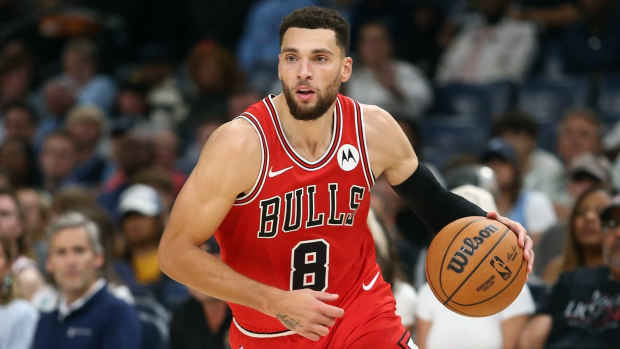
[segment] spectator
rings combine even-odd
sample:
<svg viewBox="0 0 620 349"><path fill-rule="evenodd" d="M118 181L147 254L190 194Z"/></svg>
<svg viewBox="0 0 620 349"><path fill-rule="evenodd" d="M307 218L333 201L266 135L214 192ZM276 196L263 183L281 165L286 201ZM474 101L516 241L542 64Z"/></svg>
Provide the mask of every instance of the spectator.
<svg viewBox="0 0 620 349"><path fill-rule="evenodd" d="M213 41L200 41L191 51L187 64L192 88L187 95L186 98L190 104L190 113L187 118L180 127L193 127L197 121L202 121L205 116L214 115L225 115L227 108L226 102L229 95L241 82L241 75L238 70L235 56L230 52Z"/></svg>
<svg viewBox="0 0 620 349"><path fill-rule="evenodd" d="M189 288L191 297L181 305L173 314L170 329L171 342L170 349L200 349L204 348L217 349L223 349L228 348L228 329L231 324L232 316L230 309L226 303L218 299L209 296L197 290ZM204 244L208 251L212 253L219 254L219 248L214 238L212 238Z"/></svg>
<svg viewBox="0 0 620 349"><path fill-rule="evenodd" d="M77 163L77 147L71 135L65 131L56 131L47 135L43 143L39 158L42 174L42 183L43 189L53 194L59 189L76 183L72 175Z"/></svg>
<svg viewBox="0 0 620 349"><path fill-rule="evenodd" d="M556 222L556 216L551 201L542 193L522 188L522 179L518 157L516 149L501 139L496 138L489 141L486 148L481 157L481 161L495 172L498 183L499 191L497 199L498 212L503 215L519 222L524 226L536 242L544 231Z"/></svg>
<svg viewBox="0 0 620 349"><path fill-rule="evenodd" d="M36 159L35 151L32 146L27 140L18 138L7 138L0 146L0 166L5 169L9 177L12 187L16 187L31 186L36 187L40 186L40 178L41 174Z"/></svg>
<svg viewBox="0 0 620 349"><path fill-rule="evenodd" d="M32 99L32 87L34 78L33 59L32 55L24 46L21 42L15 41L4 46L0 55L0 109L4 109L10 103Z"/></svg>
<svg viewBox="0 0 620 349"><path fill-rule="evenodd" d="M233 91L229 96L227 103L227 118L233 118L242 114L249 106L255 103L261 99L261 95L257 92L249 88L243 89L245 88L241 87Z"/></svg>
<svg viewBox="0 0 620 349"><path fill-rule="evenodd" d="M514 147L518 155L518 161L520 165L520 171L523 175L523 188L530 190L538 191L547 195L547 197L553 201L557 201L561 194L563 177L563 167L561 162L551 153L537 147L538 131L538 127L534 118L525 112L517 111L505 113L493 126L493 135L501 138Z"/></svg>
<svg viewBox="0 0 620 349"><path fill-rule="evenodd" d="M31 145L35 145L35 136L37 131L38 117L35 110L25 103L17 101L5 106L3 110L3 125L2 125L4 133L3 135L5 139L20 139L25 141Z"/></svg>
<svg viewBox="0 0 620 349"><path fill-rule="evenodd" d="M187 299L188 294L186 288L161 273L158 262L157 253L160 238L165 224L162 200L156 190L151 187L141 184L135 184L126 189L121 196L118 209L120 218L120 224L126 243L125 259L116 263L116 271L124 283L128 285L136 297L152 296L160 303L170 310Z"/></svg>
<svg viewBox="0 0 620 349"><path fill-rule="evenodd" d="M392 287L396 304L396 314L401 317L402 323L410 332L413 332L415 321L415 311L417 303L417 295L415 289L407 280L401 268L400 260L394 244L388 233L384 230L383 226L371 210L368 216L368 225L375 242L377 262L380 267L383 277Z"/></svg>
<svg viewBox="0 0 620 349"><path fill-rule="evenodd" d="M66 121L66 128L76 146L76 166L72 172L73 180L77 183L96 188L102 183L111 170L108 165L107 161L98 151L105 127L106 118L102 110L94 106L77 106L70 111Z"/></svg>
<svg viewBox="0 0 620 349"><path fill-rule="evenodd" d="M545 29L563 29L579 20L582 17L575 0L520 0L518 6L512 6L510 13L511 17L519 20L530 21L536 23L538 27Z"/></svg>
<svg viewBox="0 0 620 349"><path fill-rule="evenodd" d="M285 15L298 8L309 6L315 3L311 0L262 0L251 7L248 13L246 21L243 25L244 30L238 45L237 55L241 69L247 74L249 84L258 91L267 91L272 84L277 64L277 56L280 50L280 45L278 32L280 23Z"/></svg>
<svg viewBox="0 0 620 349"><path fill-rule="evenodd" d="M437 80L441 83L461 82L470 83L487 83L499 81L507 81L519 82L525 77L536 53L537 45L535 24L512 19L507 15L511 0L475 0L474 5L479 12L477 18L468 23L462 31L450 44L444 53L438 68Z"/></svg>
<svg viewBox="0 0 620 349"><path fill-rule="evenodd" d="M99 53L96 45L91 41L87 39L71 39L64 48L62 59L63 67L63 73L60 78L68 83L71 88L78 105L93 105L97 106L108 113L113 106L116 94L116 87L111 79L104 75L97 74Z"/></svg>
<svg viewBox="0 0 620 349"><path fill-rule="evenodd" d="M427 282L421 289L419 293L416 315L416 342L420 349L463 348L488 349L495 348L514 349L522 329L525 324L529 315L534 312L534 303L528 285L524 287L513 303L499 313L490 316L473 318L460 315L448 310L433 294ZM487 190L468 184L452 189L455 194L460 195L488 211L496 210L494 199ZM472 336L471 333L484 333L484 336Z"/></svg>
<svg viewBox="0 0 620 349"><path fill-rule="evenodd" d="M403 61L396 60L393 56L394 50L387 26L379 22L370 22L362 26L360 30L359 55L363 67L354 71L347 85L348 93L354 98L364 103L377 105L402 118L410 119L417 118L432 103L432 90L422 73L414 66Z"/></svg>
<svg viewBox="0 0 620 349"><path fill-rule="evenodd" d="M39 308L39 305L48 301L51 290L37 267L37 261L32 259L31 243L24 229L25 225L23 212L18 200L14 192L9 190L0 191L0 237L4 237L8 239L11 244L12 254L16 257L11 266L16 285L19 287L21 296L32 303L35 307Z"/></svg>
<svg viewBox="0 0 620 349"><path fill-rule="evenodd" d="M172 208L175 199L178 193L178 189L176 188L172 177L170 173L166 171L162 171L156 167L151 167L135 174L130 181L134 184L143 184L154 188L158 193L162 201L163 207L163 212L169 212Z"/></svg>
<svg viewBox="0 0 620 349"><path fill-rule="evenodd" d="M460 315L449 310L440 302L433 295L429 285L425 284L419 292L418 305L416 313L416 342L420 349L448 349L459 348L492 349L499 348L510 349L515 348L528 317L535 309L532 297L527 284L512 304L497 314L484 317L468 317ZM480 333L484 335L472 335L472 333Z"/></svg>
<svg viewBox="0 0 620 349"><path fill-rule="evenodd" d="M601 141L602 133L602 125L596 113L590 110L582 109L575 109L567 112L563 118L558 124L557 131L556 150L565 167L569 167L572 161L578 156L586 153L590 153L597 156L601 153L602 147Z"/></svg>
<svg viewBox="0 0 620 349"><path fill-rule="evenodd" d="M586 153L581 155L574 159L568 169L568 181L566 185L566 190L569 196L575 199L588 189L596 185L605 186L609 186L611 182L610 165L606 159L601 157L595 157L594 155Z"/></svg>
<svg viewBox="0 0 620 349"><path fill-rule="evenodd" d="M58 308L51 312L42 315L36 331L33 349L46 348L98 348L133 349L138 347L141 342L140 326L137 315L131 306L111 294L107 287L105 279L100 276L100 270L104 262L103 249L96 224L80 213L70 212L60 217L52 223L48 231L50 249L47 266L57 285L61 296Z"/></svg>
<svg viewBox="0 0 620 349"><path fill-rule="evenodd" d="M215 118L211 118L204 121L200 126L196 128L195 133L193 137L193 141L188 145L184 155L179 161L179 168L183 170L185 173L189 174L197 163L203 147L209 137L217 128L223 124L223 121L218 120Z"/></svg>
<svg viewBox="0 0 620 349"><path fill-rule="evenodd" d="M563 186L561 195L556 202L556 211L561 219L566 219L576 197L569 192L566 175L575 159L586 154L591 154L596 157L600 156L602 149L602 125L596 113L590 110L584 109L569 110L557 125L556 152L563 163L565 170L565 178L562 184Z"/></svg>
<svg viewBox="0 0 620 349"><path fill-rule="evenodd" d="M15 192L20 206L23 212L23 225L24 233L30 243L33 255L40 271L45 271L45 262L47 258L47 244L45 236L45 229L49 219L51 204L51 197L33 188L27 187L22 187Z"/></svg>
<svg viewBox="0 0 620 349"><path fill-rule="evenodd" d="M617 34L620 30L620 7L615 0L579 0L578 5L582 19L565 30L561 44L562 55L565 73L592 73L619 72L618 67L620 63L620 40Z"/></svg>
<svg viewBox="0 0 620 349"><path fill-rule="evenodd" d="M397 55L399 50L403 51L403 56L408 61L413 63L425 73L425 76L430 77L436 76L436 69L442 50L439 40L440 29L444 26L446 18L446 12L442 5L437 1L427 0L416 1L413 8L406 12L406 17L401 25L405 38L396 44Z"/></svg>
<svg viewBox="0 0 620 349"><path fill-rule="evenodd" d="M37 311L26 301L18 299L11 270L11 266L14 261L15 257L11 247L11 243L9 239L5 237L0 237L0 348L15 349L30 349L38 317Z"/></svg>
<svg viewBox="0 0 620 349"><path fill-rule="evenodd" d="M609 205L611 201L611 196L610 192L602 187L595 187L587 190L578 197L571 214L569 221L568 229L565 240L563 253L551 260L544 273L543 278L549 285L553 285L562 272L568 272L583 267L594 267L603 264L603 260L601 244L602 240L600 214L603 208Z"/></svg>
<svg viewBox="0 0 620 349"><path fill-rule="evenodd" d="M572 201L580 196L585 192L595 187L600 187L605 188L610 186L609 178L610 178L608 167L602 159L595 158L590 154L584 154L573 161L573 164L569 170L566 187ZM564 213L566 219L562 219L556 224L547 229L535 247L536 256L537 256L534 266L534 272L541 277L548 263L555 257L561 254L569 228L566 223L566 220L571 221L569 212ZM556 205L556 212L560 209L564 211L564 206ZM573 211L574 205L568 207Z"/></svg>
<svg viewBox="0 0 620 349"><path fill-rule="evenodd" d="M159 130L154 135L155 157L155 166L161 170L168 173L171 177L174 184L175 194L180 191L187 177L187 175L176 168L176 163L179 151L179 140L176 134L169 130Z"/></svg>
<svg viewBox="0 0 620 349"><path fill-rule="evenodd" d="M37 137L36 144L40 144L48 133L52 132L62 127L66 116L69 111L74 105L76 100L69 82L61 79L52 79L45 83L42 89L40 100L37 105L39 113L41 117Z"/></svg>
<svg viewBox="0 0 620 349"><path fill-rule="evenodd" d="M109 177L104 184L101 195L97 199L98 203L108 211L113 217L118 218L117 210L120 194L131 184L130 179L137 173L152 166L154 159L154 150L152 144L152 139L149 138L150 132L143 132L140 130L124 130L118 132L122 133L113 138L111 143L112 147L112 157L116 170Z"/></svg>
<svg viewBox="0 0 620 349"><path fill-rule="evenodd" d="M616 196L601 213L603 266L585 267L569 272L563 273L546 298L546 302L537 311L537 315L531 319L520 338L520 349L548 349L571 348L606 349L616 347L620 340L620 319L617 315L620 311L620 224L620 197Z"/></svg>

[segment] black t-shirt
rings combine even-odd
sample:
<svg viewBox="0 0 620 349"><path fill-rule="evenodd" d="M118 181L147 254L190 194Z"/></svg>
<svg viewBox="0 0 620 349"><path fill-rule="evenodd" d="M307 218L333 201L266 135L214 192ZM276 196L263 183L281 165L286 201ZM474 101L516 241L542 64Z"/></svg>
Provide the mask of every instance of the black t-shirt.
<svg viewBox="0 0 620 349"><path fill-rule="evenodd" d="M589 349L603 349L620 348L620 282L610 279L610 270L606 267L598 267L596 268L582 268L573 272L563 273L538 311L540 313L551 315L553 323L545 348L550 349L566 349L570 348Z"/></svg>

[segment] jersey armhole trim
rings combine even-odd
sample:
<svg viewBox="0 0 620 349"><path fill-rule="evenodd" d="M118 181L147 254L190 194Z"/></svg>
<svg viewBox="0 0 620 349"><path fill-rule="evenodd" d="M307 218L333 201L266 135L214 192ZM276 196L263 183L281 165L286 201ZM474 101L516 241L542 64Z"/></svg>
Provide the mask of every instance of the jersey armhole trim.
<svg viewBox="0 0 620 349"><path fill-rule="evenodd" d="M361 152L361 158L362 162L363 170L369 189L373 187L375 182L375 178L373 174L369 158L366 141L366 136L365 132L364 123L363 110L361 106L357 101L353 100L355 112L355 116L356 132L358 144L358 148Z"/></svg>
<svg viewBox="0 0 620 349"><path fill-rule="evenodd" d="M233 204L233 206L239 206L251 203L258 195L261 191L265 181L269 160L269 151L268 146L264 132L260 124L255 116L248 112L246 112L236 117L247 121L254 129L259 137L261 148L261 155L262 159L260 171L255 183L251 190L246 194L237 198Z"/></svg>

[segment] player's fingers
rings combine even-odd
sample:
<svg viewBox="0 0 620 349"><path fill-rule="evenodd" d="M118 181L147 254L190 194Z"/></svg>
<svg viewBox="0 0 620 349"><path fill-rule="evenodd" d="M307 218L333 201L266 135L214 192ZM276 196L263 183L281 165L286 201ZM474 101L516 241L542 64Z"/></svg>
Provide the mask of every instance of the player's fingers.
<svg viewBox="0 0 620 349"><path fill-rule="evenodd" d="M313 294L315 297L316 298L320 300L331 301L338 299L339 295L337 294L328 293L326 292L314 291Z"/></svg>
<svg viewBox="0 0 620 349"><path fill-rule="evenodd" d="M325 326L317 324L312 326L311 326L309 330L313 333L318 335L322 337L322 336L326 336L329 332L329 328Z"/></svg>
<svg viewBox="0 0 620 349"><path fill-rule="evenodd" d="M534 257L533 244L533 240L528 236L526 239L525 246L525 250L527 253L528 268L528 272L532 272L531 271L533 267Z"/></svg>
<svg viewBox="0 0 620 349"><path fill-rule="evenodd" d="M322 314L318 314L316 320L316 322L322 325L329 327L333 326L335 323L335 318L326 316Z"/></svg>
<svg viewBox="0 0 620 349"><path fill-rule="evenodd" d="M344 314L344 309L330 305L324 303L320 309L321 313L326 316L332 318L339 318L343 316Z"/></svg>
<svg viewBox="0 0 620 349"><path fill-rule="evenodd" d="M312 341L318 341L320 338L320 336L314 333L307 331L303 331L301 332L296 332L300 335Z"/></svg>
<svg viewBox="0 0 620 349"><path fill-rule="evenodd" d="M527 236L527 232L523 226L519 223L507 218L500 215L496 211L491 211L487 213L487 218L493 219L497 220L507 226L511 230L518 236L518 242L521 247L525 249L525 241Z"/></svg>

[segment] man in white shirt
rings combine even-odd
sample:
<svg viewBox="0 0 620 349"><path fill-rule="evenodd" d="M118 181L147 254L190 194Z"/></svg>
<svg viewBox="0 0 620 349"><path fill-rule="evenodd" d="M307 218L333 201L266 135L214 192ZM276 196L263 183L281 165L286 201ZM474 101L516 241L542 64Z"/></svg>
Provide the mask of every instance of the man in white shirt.
<svg viewBox="0 0 620 349"><path fill-rule="evenodd" d="M467 23L462 31L451 43L444 54L439 65L437 79L439 83L461 82L466 83L487 83L499 81L511 81L518 82L524 77L535 55L537 45L535 24L513 19L507 16L510 5L510 0L476 0L474 3L479 12L479 16Z"/></svg>

